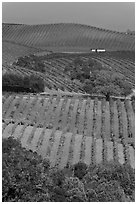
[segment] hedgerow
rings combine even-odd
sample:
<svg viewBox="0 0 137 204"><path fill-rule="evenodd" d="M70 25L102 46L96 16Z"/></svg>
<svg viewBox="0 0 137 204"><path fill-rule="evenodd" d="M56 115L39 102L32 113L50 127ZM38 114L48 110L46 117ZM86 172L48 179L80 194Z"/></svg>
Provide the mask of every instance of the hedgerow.
<svg viewBox="0 0 137 204"><path fill-rule="evenodd" d="M19 57L17 61L13 63L13 65L20 66L20 67L24 67L24 68L26 67L28 69L33 70L44 73L45 71L45 66L42 60L40 60L38 56L32 55L28 55L30 56Z"/></svg>
<svg viewBox="0 0 137 204"><path fill-rule="evenodd" d="M85 164L79 163L72 166L65 167L63 170L60 170L55 167L51 169L49 161L43 160L41 156L36 153L21 147L20 142L10 137L10 138L2 140L2 152L3 150L2 159L2 202L40 202L44 201L49 202L102 202L109 202L130 201L134 201L135 183L135 177L134 172L131 167L112 164L98 165L93 165L89 167Z"/></svg>
<svg viewBox="0 0 137 204"><path fill-rule="evenodd" d="M33 75L28 76L25 76L17 75L13 73L7 73L2 76L2 89L3 91L18 92L42 92L44 91L45 83L44 85L44 80L37 76L32 74Z"/></svg>

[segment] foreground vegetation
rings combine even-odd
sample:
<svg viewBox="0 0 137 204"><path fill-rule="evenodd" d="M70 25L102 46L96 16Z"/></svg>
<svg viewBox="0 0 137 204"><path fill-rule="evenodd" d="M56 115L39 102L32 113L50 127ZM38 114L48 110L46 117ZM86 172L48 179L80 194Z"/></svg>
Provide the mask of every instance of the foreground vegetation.
<svg viewBox="0 0 137 204"><path fill-rule="evenodd" d="M37 76L32 74L33 75L27 76L19 75L12 73L7 73L2 76L2 89L3 91L18 92L43 92L44 90L44 86L45 88L44 82L41 78Z"/></svg>
<svg viewBox="0 0 137 204"><path fill-rule="evenodd" d="M131 167L127 165L111 164L100 165L96 166L92 165L89 167L82 163L79 163L72 166L68 165L65 169L61 170L54 168L50 168L50 163L46 160L42 160L42 158L36 153L21 147L20 143L14 139L10 138L2 140L2 149L3 153L2 158L2 198L3 202L40 202L44 201L59 202L63 201L64 202L98 202L102 201L106 202L111 201L109 202L116 201L114 202L123 201L134 201L135 182L135 178L134 171Z"/></svg>

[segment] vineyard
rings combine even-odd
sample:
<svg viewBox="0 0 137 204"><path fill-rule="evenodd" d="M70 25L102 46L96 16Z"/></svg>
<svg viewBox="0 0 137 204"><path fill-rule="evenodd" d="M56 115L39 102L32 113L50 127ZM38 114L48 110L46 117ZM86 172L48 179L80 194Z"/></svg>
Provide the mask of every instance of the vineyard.
<svg viewBox="0 0 137 204"><path fill-rule="evenodd" d="M6 41L3 41L2 46L2 62L3 64L7 64L7 63L9 64L17 60L18 58L18 57L31 54L39 52L39 49L31 47L25 46L19 44L13 43L9 41L10 42Z"/></svg>
<svg viewBox="0 0 137 204"><path fill-rule="evenodd" d="M114 163L129 164L134 170L135 166L135 101L123 95L117 96L111 96L109 101L105 96L97 94L89 94L85 90L82 82L76 78L72 79L65 69L73 67L74 63L77 58L86 62L93 60L100 64L106 70L123 77L132 87L133 91L135 87L135 36L129 34L117 32L79 24L58 24L36 25L10 24L3 24L2 33L3 31L2 42L2 72L3 76L6 74L24 77L33 75L38 77L44 81L44 93L34 94L13 93L3 92L2 101L2 132L3 138L13 137L20 140L23 147L30 149L39 154L44 158L48 158L52 167L56 166L62 170L68 164L72 165L81 162L88 164L86 165L105 163L111 161ZM37 66L24 67L16 64L20 58L25 56L38 57L44 65L42 74ZM103 53L95 53L90 50L96 48L102 48L107 51Z"/></svg>
<svg viewBox="0 0 137 204"><path fill-rule="evenodd" d="M15 66L3 65L2 68L3 68L3 72L10 73L12 73L16 75L26 76L30 76L32 74L38 76L44 80L45 84L45 89L52 90L50 89L56 90L61 89L59 90L66 91L64 90L71 91L75 91L82 92L82 88L70 80L69 78L65 79L64 76L54 73L52 70L47 72L43 74L39 72L38 72L28 69Z"/></svg>
<svg viewBox="0 0 137 204"><path fill-rule="evenodd" d="M66 91L71 91L84 93L84 91L82 86L83 85L73 80L73 82L64 70L67 66L71 66L72 63L75 58L79 56L80 55L70 55L69 54L65 57L66 56L58 57L53 57L50 55L51 57L43 57L45 73L41 73L34 70L32 70L18 66L9 65L4 63L3 64L2 69L3 67L3 72L12 73L24 76L32 74L36 75L43 79L45 82L45 87L46 89L50 89ZM106 52L108 53L82 54L80 56L81 58L82 59L86 61L90 59L93 59L102 64L102 66L105 66L108 70L113 71L120 74L120 75L125 77L128 83L129 82L134 88L135 84L135 67L134 56L134 52L125 52L125 55L120 57L121 53L113 52ZM127 58L127 54L128 56L130 58Z"/></svg>
<svg viewBox="0 0 137 204"><path fill-rule="evenodd" d="M3 105L2 112L2 118L3 120L2 125L3 139L12 136L21 141L23 147L38 152L43 158L47 158L50 160L51 166L59 166L57 167L62 168L69 164L74 164L82 161L89 165L89 164L93 163L93 164L110 161L119 162L120 164L129 163L133 169L135 166L134 156L135 152L135 110L134 103L129 100L122 101L119 99L115 100L111 98L110 103L104 99L100 100L96 98L93 100L89 98L85 98L78 96L70 96L50 95L44 96L40 95L4 94L2 100Z"/></svg>
<svg viewBox="0 0 137 204"><path fill-rule="evenodd" d="M75 52L80 51L90 51L90 49L99 48L103 48L108 51L123 50L135 50L135 39L134 35L107 30L90 26L78 24L65 24L60 24L35 25L12 24L3 24L2 31L3 37L3 41L8 41L26 46L32 47L39 48L43 50L51 50L55 52L68 51L73 51Z"/></svg>
<svg viewBox="0 0 137 204"><path fill-rule="evenodd" d="M85 55L87 54L81 55L81 59L86 60L93 59L97 61L107 68L108 70L113 71L122 75L126 77L127 81L133 85L134 87L135 81L135 67L134 56L134 52L128 53L127 51L127 55L129 54L129 58L128 60L126 55L125 57L124 55L123 59L118 56L117 57L117 53L109 52L105 53L93 54ZM56 76L60 75L61 76L66 66L71 66L72 61L77 57L75 56L79 56L80 55L73 56L69 56L69 55L65 58L60 58L48 59L44 61L45 63L45 67L47 72L50 72L56 74ZM120 53L119 54L120 56Z"/></svg>

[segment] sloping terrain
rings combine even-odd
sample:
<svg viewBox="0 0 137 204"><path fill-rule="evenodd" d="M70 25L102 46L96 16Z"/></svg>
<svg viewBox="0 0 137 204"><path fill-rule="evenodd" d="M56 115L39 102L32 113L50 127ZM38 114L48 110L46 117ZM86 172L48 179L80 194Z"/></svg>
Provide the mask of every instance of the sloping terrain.
<svg viewBox="0 0 137 204"><path fill-rule="evenodd" d="M122 101L113 99L109 102L103 99L101 101L96 98L92 100L88 98L84 99L80 97L60 97L58 94L56 97L52 95L48 96L12 95L5 95L3 98L3 107L2 111L3 125L3 137L6 138L12 136L21 140L23 146L39 153L45 158L49 158L52 166L57 164L62 168L67 165L67 163L73 164L78 162L83 161L89 165L91 163L97 163L109 161L119 162L120 164L129 163L134 169L135 127L135 119L134 104L129 100Z"/></svg>
<svg viewBox="0 0 137 204"><path fill-rule="evenodd" d="M55 58L48 50L56 51L58 52L67 50L68 51L84 51L89 52L91 48L104 48L111 51L111 52L101 53L91 53L91 55L86 56L81 54L81 57L87 59L93 59L99 62L104 66L108 67L109 70L112 70L126 77L126 80L134 87L135 82L134 75L135 71L134 69L135 65L134 54L134 46L135 40L133 35L111 31L106 30L84 25L74 24L59 24L37 25L8 24L7 24L3 24L3 28L2 30L3 34L2 38L3 42L2 51L3 74L7 72L25 75L30 74L38 75L45 80L45 88L66 91L84 92L81 84L71 80L70 79L67 74L63 72L66 66L72 66L69 64L73 61L74 57L69 54L65 57L59 57ZM49 54L51 54L51 58L44 60L45 68L46 73L39 73L32 70L28 70L28 67L24 68L15 66L12 66L12 63L16 61L20 57L31 55L32 54L39 56L43 56ZM113 50L124 50L123 52L112 52Z"/></svg>
<svg viewBox="0 0 137 204"><path fill-rule="evenodd" d="M9 63L8 64L12 63L18 59L18 57L24 56L36 53L40 51L40 49L35 48L21 45L16 43L13 43L9 41L10 42L6 41L3 41L2 44L2 62L3 64L7 63L5 64Z"/></svg>
<svg viewBox="0 0 137 204"><path fill-rule="evenodd" d="M36 75L41 77L45 82L45 88L54 89L58 90L59 89L63 91L67 91L84 92L83 87L82 89L82 84L75 82L77 81L72 81L65 71L64 71L67 66L71 66L71 64L74 60L76 58L80 56L80 58L86 61L90 59L96 60L96 61L100 63L104 66L109 70L118 73L122 76L124 76L129 83L134 87L135 85L135 53L131 51L127 52L127 51L124 52L114 52L98 53L70 55L70 54L59 56L58 57L51 54L50 57L45 57L45 59L43 58L45 73L42 73L31 70L25 67L25 68L17 66L11 66L4 63L3 64L3 70L12 73L19 75L18 74L23 76L32 74L32 73ZM15 58L10 57L7 59L13 59L15 60Z"/></svg>
<svg viewBox="0 0 137 204"><path fill-rule="evenodd" d="M102 48L113 51L116 50L135 50L135 36L129 34L117 32L112 31L84 25L78 24L65 24L55 24L37 25L7 24L3 24L2 33L3 31L3 38L2 36L3 41L9 41L19 43L19 44L37 48L46 49L56 51L89 51L94 48Z"/></svg>
<svg viewBox="0 0 137 204"><path fill-rule="evenodd" d="M69 163L73 164L83 160L86 164L99 163L109 161L118 162L122 164L129 163L134 169L135 145L135 106L133 101L122 98L117 99L113 97L110 101L106 101L105 97L97 97L87 98L88 94L83 90L82 84L77 81L71 80L67 73L64 71L67 66L70 67L73 61L77 56L84 60L93 59L105 66L109 70L126 77L126 79L134 88L135 84L135 36L133 35L106 30L84 25L72 24L27 25L26 25L16 24L3 24L3 48L3 74L8 73L12 73L22 76L29 76L33 74L38 76L45 81L45 89L48 93L43 96L38 95L8 94L3 93L2 103L3 135L4 138L12 136L21 140L23 146L37 152L50 160L52 166L58 165L61 169ZM24 67L12 65L19 57L29 55L34 54L43 57L45 73L41 73L38 71ZM102 48L107 49L105 53L90 53L76 55L68 54L52 54L45 56L51 51L63 52L64 51L88 52L93 48Z"/></svg>

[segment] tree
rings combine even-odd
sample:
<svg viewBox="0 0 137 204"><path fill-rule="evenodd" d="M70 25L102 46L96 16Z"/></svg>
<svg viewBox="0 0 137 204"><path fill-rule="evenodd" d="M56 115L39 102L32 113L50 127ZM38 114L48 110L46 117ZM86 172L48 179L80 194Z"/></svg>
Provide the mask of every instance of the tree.
<svg viewBox="0 0 137 204"><path fill-rule="evenodd" d="M90 71L94 72L96 70L101 71L99 70L105 69L107 68L103 68L102 64L93 59L89 59L88 61L88 65L90 69Z"/></svg>
<svg viewBox="0 0 137 204"><path fill-rule="evenodd" d="M16 92L22 92L26 91L33 92L42 92L44 91L45 83L43 79L35 75L25 76L26 77L12 73L5 73L7 74L3 75L2 80L2 89L7 91Z"/></svg>
<svg viewBox="0 0 137 204"><path fill-rule="evenodd" d="M80 57L76 57L78 58L75 58L73 62L74 66L82 66L83 65L83 61Z"/></svg>
<svg viewBox="0 0 137 204"><path fill-rule="evenodd" d="M85 91L91 94L94 93L101 94L105 95L109 100L109 97L114 95L115 96L121 96L121 95L125 96L130 93L131 93L132 87L125 79L125 77L114 72L109 71L105 70L100 70L102 71L94 71L93 75L89 78L91 79L85 81L84 86Z"/></svg>
<svg viewBox="0 0 137 204"><path fill-rule="evenodd" d="M44 90L45 85L43 80L39 77L32 75L31 74L29 81L30 79L30 84L29 85L33 92L43 92Z"/></svg>

